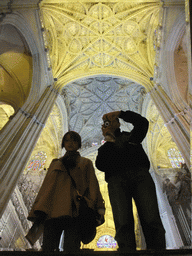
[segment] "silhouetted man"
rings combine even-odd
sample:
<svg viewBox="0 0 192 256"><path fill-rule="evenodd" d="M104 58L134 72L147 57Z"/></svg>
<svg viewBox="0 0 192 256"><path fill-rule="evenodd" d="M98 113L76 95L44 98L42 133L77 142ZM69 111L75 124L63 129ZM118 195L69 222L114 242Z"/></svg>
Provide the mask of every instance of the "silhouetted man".
<svg viewBox="0 0 192 256"><path fill-rule="evenodd" d="M155 186L149 171L150 163L141 143L147 134L149 123L147 119L136 113L131 111L116 111L104 115L103 118L104 123L102 126L102 131L106 141L106 143L99 148L96 160L96 167L101 171L105 172L105 179L108 184L109 195L113 213L116 230L116 234L115 238L119 246L119 251L123 251L128 252L136 250L136 245L134 229L134 223L132 203L132 198L134 199L137 209L145 238L147 249L165 249L165 231L160 218L157 201ZM131 132L120 131L120 127L119 118L130 123L134 126Z"/></svg>

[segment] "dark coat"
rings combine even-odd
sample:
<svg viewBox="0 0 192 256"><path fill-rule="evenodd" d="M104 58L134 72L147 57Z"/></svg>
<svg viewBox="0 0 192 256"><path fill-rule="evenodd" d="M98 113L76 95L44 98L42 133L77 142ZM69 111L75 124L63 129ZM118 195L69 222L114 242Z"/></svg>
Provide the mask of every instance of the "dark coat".
<svg viewBox="0 0 192 256"><path fill-rule="evenodd" d="M111 176L118 175L122 173L126 172L130 170L134 170L136 171L142 168L149 170L150 166L150 163L146 154L141 144L146 135L148 128L149 123L147 119L136 113L131 111L121 111L119 118L121 118L125 121L130 123L135 127L129 132L121 132L119 129L115 131L116 141L114 142L107 142L98 149L98 153L95 164L97 168L101 171L105 172L105 180L108 181Z"/></svg>

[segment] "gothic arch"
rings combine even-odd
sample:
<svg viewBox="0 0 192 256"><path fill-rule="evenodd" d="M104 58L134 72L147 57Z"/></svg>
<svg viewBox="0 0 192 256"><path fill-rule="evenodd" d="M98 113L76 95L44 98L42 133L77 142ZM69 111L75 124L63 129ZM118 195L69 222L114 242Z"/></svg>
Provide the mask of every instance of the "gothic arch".
<svg viewBox="0 0 192 256"><path fill-rule="evenodd" d="M37 53L37 48L36 43L34 39L34 35L32 33L29 28L29 24L27 25L28 22L24 19L24 17L18 14L13 14L15 15L7 15L3 21L2 24L2 26L6 26L7 25L12 26L17 30L19 34L21 34L24 39L25 40L26 40L28 46L29 46L31 57L32 55L33 69L33 75L34 73L37 78L38 76L39 71L38 68L38 59L34 57ZM36 87L36 82L35 84L34 74L33 77L32 84L28 85L30 88L30 92L33 87ZM35 93L39 93L38 92L37 88L36 88L37 92ZM10 69L12 68L10 65ZM10 71L11 73L11 70Z"/></svg>
<svg viewBox="0 0 192 256"><path fill-rule="evenodd" d="M19 109L2 130L0 138L2 147L0 154L4 156L1 160L2 167L0 177L1 175L1 204L1 215L6 206L15 187L18 179L26 163L41 132L45 122L55 102L58 92L52 88L53 80L51 73L48 70L48 63L44 46L42 34L35 34L35 28L36 32L41 31L40 22L37 10L31 10L30 17L35 20L32 28L28 19L19 12L14 12L10 15L7 14L2 21L2 25L9 25L13 26L22 34L28 45L32 56L33 64L33 70L32 81L29 95L23 106ZM5 170L8 168L9 171Z"/></svg>
<svg viewBox="0 0 192 256"><path fill-rule="evenodd" d="M75 78L82 78L82 73L88 78L89 76L104 75L113 75L119 78L128 78L144 86L149 97L153 98L154 101L162 115L164 114L164 121L170 125L172 133L176 139L180 139L179 143L183 144L183 151L188 151L188 145L180 136L185 132L182 126L178 128L174 122L178 120L177 112L173 107L169 98L172 92L169 88L161 89L164 87L152 82L153 70L153 54L150 55L149 63L147 61L148 70L142 73L142 70L137 69L129 70L126 65L126 56L130 53L126 52L125 57L121 63L121 68L116 69L112 66L104 70L102 66L94 69L85 68L84 62L79 60L77 55L75 59L76 63L65 61L69 65L61 77L56 71L53 64L52 67L52 71L47 71L50 66L45 57L49 53L54 49L56 53L63 57L61 50L63 45L58 50L55 36L53 44L49 37L43 42L41 33L45 34L47 29L53 29L54 28L50 26L41 27L40 21L38 15L42 3L51 3L51 1L41 1L36 0L29 3L25 0L18 3L14 1L9 1L10 6L13 7L13 12L4 18L3 23L10 24L17 27L25 37L30 46L30 51L33 47L33 61L39 69L37 72L42 72L42 76L38 74L33 77L33 86L38 85L31 89L31 94L23 108L9 124L9 129L2 133L2 147L0 154L3 155L2 170L0 175L2 182L0 188L2 196L0 202L2 212L16 183L39 136L50 112L55 103L58 91L57 88L61 92L68 84L73 82ZM170 16L176 17L178 14L175 10L169 3L175 7L184 9L184 1L171 1L167 1L142 2L130 3L130 1L105 1L104 5L97 6L98 8L107 6L106 10L110 12L110 7L116 4L112 18L120 18L119 21L127 19L127 21L133 19L129 25L133 28L138 28L134 18L138 18L140 9L144 13L145 11L154 9L156 11L152 16L153 18L150 23L145 22L136 32L140 31L144 39L148 40L150 46L146 47L146 40L141 40L140 45L143 53L149 54L149 50L158 52L158 45L154 39L158 34L154 35L154 29L161 25L156 18L159 11L170 10L168 20L165 16L165 24L161 28L160 39L164 43L167 38L162 33L169 30L170 20ZM92 6L96 4L95 0L91 1L82 1L75 4L71 4L71 0L66 0L59 4L60 1L52 1L50 12L54 4L58 4L60 9L68 1L68 7L74 6L72 12L65 12L70 15L64 18L79 18L78 25L82 19L82 15L87 14L80 11L83 9L78 9L79 4ZM63 30L62 26L58 26L58 31L52 30L53 35L62 35ZM74 45L70 44L70 50L78 50L75 45L78 41L74 41ZM152 25L149 30L149 34L145 34L144 28L148 28L148 25ZM133 41L126 41L127 45L133 43L133 50L135 45ZM69 127L67 123L61 122L65 127L63 131ZM36 105L38 98L44 90L43 95ZM52 63L55 61L58 56L53 56ZM10 7L5 3L5 10ZM53 83L52 73L55 78L55 83ZM75 27L73 22L72 27L73 33ZM56 18L60 19L58 11ZM161 64L165 64L165 57ZM133 13L131 18L126 18ZM98 17L94 17L94 19L98 21ZM121 40L119 40L119 46L121 46ZM136 58L136 62L142 60ZM168 85L166 80L164 86ZM156 167L157 160L153 166ZM92 18L90 15L85 18ZM145 18L149 17L149 12ZM56 65L61 66L61 62ZM110 17L107 14L105 18ZM152 146L149 151L152 152ZM166 55L164 51L162 55ZM173 85L169 82L169 86ZM74 69L79 67L79 70Z"/></svg>
<svg viewBox="0 0 192 256"><path fill-rule="evenodd" d="M18 12L14 13L11 14L13 15L6 15L6 16L2 22L1 25L10 25L14 27L22 36L26 42L29 48L31 56L32 56L32 70L33 68L32 81L30 87L30 92L28 97L23 106L23 109L30 112L30 109L34 106L36 102L34 100L35 98L37 102L39 98L42 93L49 82L49 80L54 80L50 77L52 76L50 70L46 70L44 69L48 66L47 62L47 58L45 50L43 47L44 44L43 39L43 35L38 36L38 40L33 30L32 30L28 21L23 15ZM41 27L39 18L36 11L35 19L38 26ZM39 67L43 67L44 68L39 68Z"/></svg>
<svg viewBox="0 0 192 256"><path fill-rule="evenodd" d="M185 28L186 24L185 19L185 13L181 12L177 19L172 26L171 32L168 37L165 47L166 56L165 54L165 60L167 64L166 67L166 75L168 83L166 87L169 91L170 96L173 100L178 109L182 109L187 108L187 104L182 98L179 91L177 82L176 80L174 62L174 53L180 42L185 32Z"/></svg>
<svg viewBox="0 0 192 256"><path fill-rule="evenodd" d="M98 71L92 72L89 71L81 73L77 72L76 74L75 72L71 75L67 75L60 79L56 86L61 90L64 87L69 83L70 83L77 79L87 78L91 77L102 76L110 76L117 77L120 79L125 79L132 80L132 81L145 87L147 91L149 91L152 84L149 78L143 77L139 74L135 72L130 71L114 70L103 72L102 73L99 69Z"/></svg>

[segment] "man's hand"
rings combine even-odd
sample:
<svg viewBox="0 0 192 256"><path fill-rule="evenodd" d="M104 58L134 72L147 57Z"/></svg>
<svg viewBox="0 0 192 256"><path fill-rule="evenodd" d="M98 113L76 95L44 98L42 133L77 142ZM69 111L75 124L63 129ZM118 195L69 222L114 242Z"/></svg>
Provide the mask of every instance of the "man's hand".
<svg viewBox="0 0 192 256"><path fill-rule="evenodd" d="M115 137L113 135L107 134L104 139L105 139L105 141L111 142L115 142Z"/></svg>
<svg viewBox="0 0 192 256"><path fill-rule="evenodd" d="M112 120L116 118L119 118L119 116L121 112L122 111L113 111L115 112L111 112L103 115L103 120L107 120L105 119L109 120Z"/></svg>

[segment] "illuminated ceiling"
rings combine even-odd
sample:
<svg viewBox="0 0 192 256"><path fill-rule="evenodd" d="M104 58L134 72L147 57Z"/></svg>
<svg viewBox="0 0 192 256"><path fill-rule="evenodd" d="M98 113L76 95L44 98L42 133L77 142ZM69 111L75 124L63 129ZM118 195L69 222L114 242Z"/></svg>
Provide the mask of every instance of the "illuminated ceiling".
<svg viewBox="0 0 192 256"><path fill-rule="evenodd" d="M159 13L161 13L162 1L149 1L146 3L143 1L83 1L79 2L66 0L56 1L45 0L40 2L41 18L45 46L53 75L56 81L56 86L60 91L66 105L68 114L68 125L69 129L79 132L82 137L83 143L83 147L89 147L94 143L100 143L103 138L101 132L102 115L107 112L118 110L120 109L125 110L130 109L139 113L142 113L142 103L146 94L151 88L150 78L153 77L155 58L155 51L158 46ZM130 129L131 125L125 125L122 121L122 129Z"/></svg>
<svg viewBox="0 0 192 256"><path fill-rule="evenodd" d="M45 0L40 3L41 8L42 20L45 31L45 46L49 49L49 53L54 77L58 79L58 87L63 87L68 82L72 80L76 77L88 76L92 74L112 74L125 77L131 77L138 81L148 80L153 75L154 65L155 49L158 45L157 31L159 22L159 14L162 5L161 1L152 1L145 3L142 1L136 1L132 2L128 1L83 1L79 2L73 1L53 1Z"/></svg>
<svg viewBox="0 0 192 256"><path fill-rule="evenodd" d="M125 110L130 109L139 113L142 113L142 104L147 93L151 88L150 77L153 77L155 58L155 52L159 45L159 39L158 32L161 25L161 1L122 1L83 1L79 2L68 0L53 1L43 0L40 4L44 41L53 75L57 79L56 86L60 89L60 93L67 108L68 116L68 128L79 132L83 140L83 147L90 147L93 142L100 143L102 139L101 129L102 115L107 112L121 109ZM12 56L20 56L25 67L18 64L9 69L7 76L15 80L16 86L10 90L2 98L17 109L24 103L30 90L30 80L26 80L27 76L31 77L31 59L28 66L25 62L30 56L26 43L17 31L9 26L1 30L2 53L1 57L3 65L2 73L6 67L10 67ZM36 147L35 151L44 149L48 152L48 162L59 154L60 141L64 131L62 126L65 121L60 110L55 106L48 120ZM154 144L150 154L155 152L157 133L153 131L149 140ZM8 44L5 34L6 29L12 37ZM122 123L122 130L129 130L132 126ZM149 110L148 116L149 120L156 112ZM10 59L10 49L15 49Z"/></svg>
<svg viewBox="0 0 192 256"><path fill-rule="evenodd" d="M159 46L159 31L161 24L162 1L150 0L146 2L142 0L128 1L108 0L104 1L94 0L88 1L58 0L44 0L39 3L42 21L42 30L45 42L45 47L50 66L62 99L66 106L68 114L68 120L62 113L61 109L55 105L48 119L32 155L33 156L40 151L46 152L47 156L46 169L51 160L61 154L60 143L65 129L63 128L65 121L69 128L77 131L81 134L83 141L83 155L89 157L94 163L98 147L91 147L93 142L100 143L102 139L101 130L102 115L107 112L122 109L130 109L142 114L143 102L152 85L149 78L153 77L155 61L155 53ZM1 49L0 68L1 77L0 82L0 87L7 89L0 95L4 103L11 104L16 110L23 105L27 98L31 89L32 65L32 60L25 42L19 33L12 26L5 26L0 32ZM148 135L148 152L153 162L155 167L159 165L166 169L171 167L166 154L169 147L176 147L161 118L153 103L149 102L146 116L150 122L150 127ZM0 118L7 122L9 117L14 112L4 105L0 105ZM106 199L107 213L106 222L109 228L114 229L113 218L108 198ZM104 174L96 170L96 174L102 188L102 193L107 194L104 178ZM37 182L46 172L42 173L34 172L28 177ZM122 123L122 130L129 130L132 126ZM187 91L182 89L183 98L187 98ZM177 80L181 79L180 70L177 70ZM3 35L7 28L8 39ZM4 87L5 83L13 87ZM182 65L184 71L187 67ZM183 71L182 80L185 75ZM16 63L15 59L20 61Z"/></svg>

